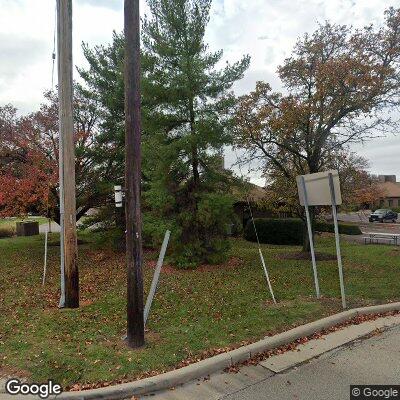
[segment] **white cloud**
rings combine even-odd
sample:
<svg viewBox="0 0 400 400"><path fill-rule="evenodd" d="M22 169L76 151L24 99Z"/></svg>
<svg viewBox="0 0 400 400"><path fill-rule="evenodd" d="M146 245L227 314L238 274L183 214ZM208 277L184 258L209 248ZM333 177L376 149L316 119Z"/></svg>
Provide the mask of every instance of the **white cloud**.
<svg viewBox="0 0 400 400"><path fill-rule="evenodd" d="M232 60L239 59L242 54L250 54L252 58L251 66L242 81L237 83L235 89L239 94L253 89L256 81L261 79L269 82L276 91L281 89L280 83L276 73L277 68L290 53L298 37L317 28L318 24L328 20L334 23L362 27L371 23L382 24L384 18L383 14L385 9L390 6L399 6L398 0L367 0L253 0L245 2L241 0L215 0L212 9L211 21L208 36L213 49L224 48L226 56ZM398 162L400 147L399 137L389 136L371 141L364 145L360 145L354 148L357 152L370 160L371 164L371 171L375 173L396 174L400 177L400 166ZM259 184L264 182L260 174L251 173L252 181ZM235 162L235 156L228 151L225 162L229 165Z"/></svg>
<svg viewBox="0 0 400 400"><path fill-rule="evenodd" d="M253 89L257 80L267 80L276 90L281 87L276 75L277 66L288 56L298 36L314 30L319 22L323 22L328 19L335 23L353 25L359 27L373 22L379 24L383 21L383 10L390 6L399 6L399 0L247 0L214 0L211 12L211 21L206 35L212 50L224 48L225 60L236 61L246 54L251 54L252 63L243 80L235 85L236 93L243 93ZM21 112L28 112L37 108L42 98L42 92L50 87L51 81L55 0L0 0L0 104L11 103L20 108ZM113 30L121 31L123 27L123 0L74 0L74 63L81 66L85 63L81 49L82 40L92 45L110 43ZM400 167L395 164L399 151L398 138L390 138L373 141L364 148L358 147L359 151L370 158L375 172L394 172L400 176ZM141 0L142 11L145 9L145 0Z"/></svg>
<svg viewBox="0 0 400 400"><path fill-rule="evenodd" d="M11 103L17 106L23 114L37 108L41 101L43 92L51 87L52 75L52 59L55 18L55 0L0 0L0 57L1 61L0 74L0 104ZM74 63L81 66L84 62L81 47L82 41L97 44L109 42L111 38L113 29L121 30L123 25L123 16L122 8L118 6L124 0L105 0L101 1L75 0L73 4L74 20Z"/></svg>
<svg viewBox="0 0 400 400"><path fill-rule="evenodd" d="M78 4L86 4L95 7L102 7L115 10L122 10L123 6L123 1L119 0L78 0Z"/></svg>

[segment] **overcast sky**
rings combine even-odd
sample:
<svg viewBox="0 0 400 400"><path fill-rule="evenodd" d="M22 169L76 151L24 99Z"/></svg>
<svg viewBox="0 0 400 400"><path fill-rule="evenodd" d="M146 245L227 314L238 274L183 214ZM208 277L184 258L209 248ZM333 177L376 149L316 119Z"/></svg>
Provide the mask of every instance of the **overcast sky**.
<svg viewBox="0 0 400 400"><path fill-rule="evenodd" d="M239 95L253 89L257 80L269 81L274 89L279 89L279 82L276 76L277 66L289 55L297 37L316 28L318 22L330 21L360 27L370 23L382 24L384 8L391 6L400 7L400 0L214 0L207 36L211 49L224 49L225 59L232 61L239 59L244 54L250 54L252 58L251 66L245 76L234 88ZM52 75L52 59L55 5L55 0L0 0L0 105L12 103L23 113L36 110L41 102L43 91L51 87ZM81 42L85 41L92 45L110 43L112 30L121 31L123 26L123 0L74 0L74 64L81 66L86 64L81 51ZM359 146L355 149L371 161L371 172L383 174L397 174L400 181L400 137L391 137L376 139L363 146ZM233 158L232 154L227 154L227 165ZM142 0L142 10L145 11L145 4Z"/></svg>

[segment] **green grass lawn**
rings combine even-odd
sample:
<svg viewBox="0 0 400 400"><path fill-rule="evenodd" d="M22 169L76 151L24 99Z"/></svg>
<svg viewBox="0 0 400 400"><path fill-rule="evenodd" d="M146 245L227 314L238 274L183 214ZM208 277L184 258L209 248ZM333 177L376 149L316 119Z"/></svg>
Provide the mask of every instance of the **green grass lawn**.
<svg viewBox="0 0 400 400"><path fill-rule="evenodd" d="M282 260L283 255L298 251L299 247L263 246L278 304L271 303L255 245L241 240L232 240L231 260L224 266L206 266L194 271L177 271L170 267L165 268L149 320L145 348L137 351L128 349L121 340L125 330L125 275L124 256L90 242L80 246L81 308L77 310L57 310L59 284L58 247L50 246L48 277L45 287L41 286L43 250L43 237L0 239L0 373L20 373L32 381L41 382L51 378L68 388L76 384L97 384L130 380L174 368L186 360L213 353L208 350L236 346L339 311L341 302L336 261L318 261L321 291L324 297L321 301L315 300L311 262L304 260ZM400 250L389 246L366 246L343 242L345 278L349 307L400 300ZM145 274L145 289L149 289L156 253L146 253ZM317 247L319 252L335 254L334 239L330 237L318 238Z"/></svg>

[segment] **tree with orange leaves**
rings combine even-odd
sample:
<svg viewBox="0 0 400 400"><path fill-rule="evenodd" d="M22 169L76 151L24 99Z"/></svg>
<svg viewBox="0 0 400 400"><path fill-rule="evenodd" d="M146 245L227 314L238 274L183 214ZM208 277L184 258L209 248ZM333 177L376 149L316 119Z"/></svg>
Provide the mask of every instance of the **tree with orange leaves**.
<svg viewBox="0 0 400 400"><path fill-rule="evenodd" d="M0 216L6 216L25 215L30 212L41 213L59 222L58 164L59 145L58 132L58 98L53 92L46 92L45 96L46 102L41 105L40 110L27 116L17 117L17 110L11 106L0 107ZM106 198L111 196L112 182L104 183L103 179L107 179L96 167L96 151L97 147L96 129L98 118L98 110L94 101L88 96L83 96L80 90L76 90L74 123L75 127L77 194L77 221L83 216L88 209L104 202Z"/></svg>

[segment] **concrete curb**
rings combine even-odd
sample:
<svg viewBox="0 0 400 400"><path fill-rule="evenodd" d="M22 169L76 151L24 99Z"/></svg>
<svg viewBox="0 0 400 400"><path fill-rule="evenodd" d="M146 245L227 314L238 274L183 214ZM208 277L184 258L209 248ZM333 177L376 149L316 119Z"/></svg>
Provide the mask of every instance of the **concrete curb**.
<svg viewBox="0 0 400 400"><path fill-rule="evenodd" d="M308 336L325 329L327 329L351 319L359 315L376 314L384 313L394 311L400 311L400 302L368 307L358 308L342 312L295 328L277 335L271 337L267 337L259 341L232 351L215 356L176 370L171 371L157 376L144 379L129 383L103 388L85 391L64 393L52 399L65 400L120 400L129 398L135 395L142 395L167 389L205 376L244 361L259 353L290 343L300 338Z"/></svg>

